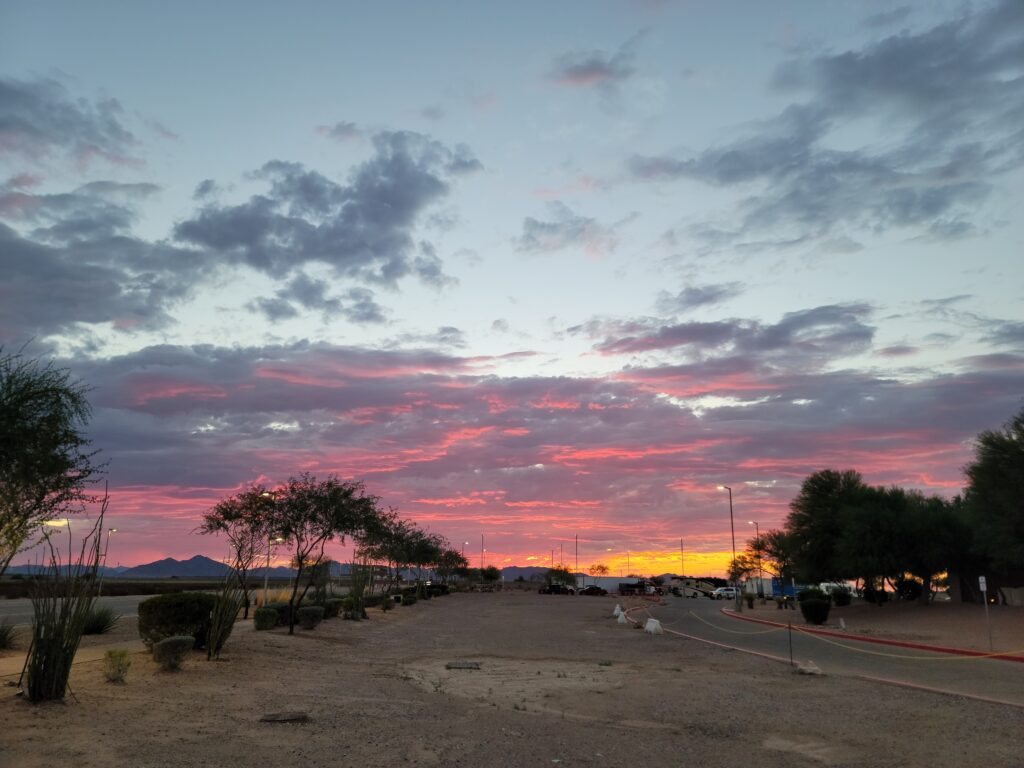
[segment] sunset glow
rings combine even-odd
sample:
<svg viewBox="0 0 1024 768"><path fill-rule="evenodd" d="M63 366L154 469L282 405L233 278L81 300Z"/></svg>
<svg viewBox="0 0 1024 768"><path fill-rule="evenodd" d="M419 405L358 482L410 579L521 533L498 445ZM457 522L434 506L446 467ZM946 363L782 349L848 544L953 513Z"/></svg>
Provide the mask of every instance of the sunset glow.
<svg viewBox="0 0 1024 768"><path fill-rule="evenodd" d="M802 479L821 468L857 469L866 481L950 497L960 492L973 437L1019 411L1024 390L1024 220L1017 208L1024 186L1022 2L986 0L969 4L921 3L888 14L863 4L626 2L541 5L323 4L299 13L283 4L212 4L199 24L170 4L14 3L4 17L0 86L0 345L66 367L89 388L91 443L108 463L112 564L225 553L225 542L193 534L202 511L255 481L274 486L303 471L360 480L382 503L479 558L482 533L490 563L548 566L554 556L582 569L603 562L612 572L722 574L731 553L728 485L736 520L758 520L762 532L781 526ZM338 543L331 556L351 558L352 542ZM753 531L742 524L735 545L742 550Z"/></svg>

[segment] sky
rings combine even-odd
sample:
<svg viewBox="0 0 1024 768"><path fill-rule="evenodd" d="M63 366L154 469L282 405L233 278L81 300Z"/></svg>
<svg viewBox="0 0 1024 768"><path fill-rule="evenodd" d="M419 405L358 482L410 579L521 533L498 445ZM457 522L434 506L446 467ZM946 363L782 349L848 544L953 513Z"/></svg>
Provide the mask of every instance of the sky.
<svg viewBox="0 0 1024 768"><path fill-rule="evenodd" d="M606 563L613 571L722 573L732 550L728 485L738 551L756 531L780 527L803 478L820 468L857 469L870 484L894 484L948 497L960 492L976 433L1001 426L1024 404L1024 20L1024 2L658 2L382 3L4 2L0 17L0 345L64 365L91 390L90 438L109 463L111 565L226 552L225 541L192 534L203 511L254 481L274 485L302 472L360 480L387 505L490 566L568 564ZM351 546L332 545L333 557L351 557Z"/></svg>

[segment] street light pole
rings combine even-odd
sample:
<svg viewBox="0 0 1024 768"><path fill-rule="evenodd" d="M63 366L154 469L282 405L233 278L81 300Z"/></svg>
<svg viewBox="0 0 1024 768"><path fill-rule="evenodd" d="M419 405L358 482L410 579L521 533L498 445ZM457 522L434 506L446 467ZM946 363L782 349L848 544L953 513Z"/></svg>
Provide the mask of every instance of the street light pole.
<svg viewBox="0 0 1024 768"><path fill-rule="evenodd" d="M723 485L719 485L719 490L728 490L729 500L730 523L732 550L732 561L730 565L730 572L736 559L735 536L733 507L732 494L732 490L731 486ZM738 585L738 581L733 580L736 587L736 604L737 610L742 610L742 603L739 592Z"/></svg>
<svg viewBox="0 0 1024 768"><path fill-rule="evenodd" d="M761 559L761 543L759 531L759 525L757 521L748 521L748 524L754 524L757 544L757 555L759 579L757 593L758 591L758 596L763 602L764 598L764 594L763 575Z"/></svg>

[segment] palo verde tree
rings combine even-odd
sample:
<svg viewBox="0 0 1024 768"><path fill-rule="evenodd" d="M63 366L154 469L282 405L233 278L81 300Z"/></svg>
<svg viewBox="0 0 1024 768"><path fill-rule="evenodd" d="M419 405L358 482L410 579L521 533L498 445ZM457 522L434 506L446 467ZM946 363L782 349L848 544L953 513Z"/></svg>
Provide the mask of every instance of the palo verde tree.
<svg viewBox="0 0 1024 768"><path fill-rule="evenodd" d="M343 542L346 536L358 536L374 526L379 515L377 497L366 495L363 483L343 481L334 476L320 481L307 472L297 477L290 478L285 487L276 492L269 527L293 547L297 571L289 603L289 634L293 634L297 606L310 587L308 580L302 579L305 568L315 568L325 559L325 544L337 538ZM302 595L297 593L305 580Z"/></svg>
<svg viewBox="0 0 1024 768"><path fill-rule="evenodd" d="M84 503L94 500L87 492L87 486L98 478L101 468L93 463L96 452L89 450L90 441L82 434L91 414L84 385L71 380L69 372L54 365L23 357L20 353L6 355L0 347L0 577L4 573L15 555L33 542L45 522L80 511Z"/></svg>
<svg viewBox="0 0 1024 768"><path fill-rule="evenodd" d="M975 530L975 548L977 553L988 560L997 569L1003 571L1024 568L1024 410L1022 410L999 430L985 430L977 436L974 447L974 460L965 468L968 484L964 499Z"/></svg>
<svg viewBox="0 0 1024 768"><path fill-rule="evenodd" d="M202 534L224 534L232 549L232 568L237 576L239 584L243 592L244 618L248 618L251 588L248 576L261 558L266 557L270 544L270 539L274 534L270 527L274 503L273 494L261 485L252 485L234 496L222 500L203 515L203 520L197 531Z"/></svg>

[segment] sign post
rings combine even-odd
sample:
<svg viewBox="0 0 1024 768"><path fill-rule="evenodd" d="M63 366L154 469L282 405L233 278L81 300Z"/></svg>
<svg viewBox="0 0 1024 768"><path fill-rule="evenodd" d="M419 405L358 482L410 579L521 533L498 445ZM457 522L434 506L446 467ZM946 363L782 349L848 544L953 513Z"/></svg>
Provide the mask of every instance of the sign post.
<svg viewBox="0 0 1024 768"><path fill-rule="evenodd" d="M994 651L990 618L988 605L987 590L987 584L986 577L983 575L979 577L979 587L982 593L985 609L985 615L988 633L989 645L990 651Z"/></svg>

